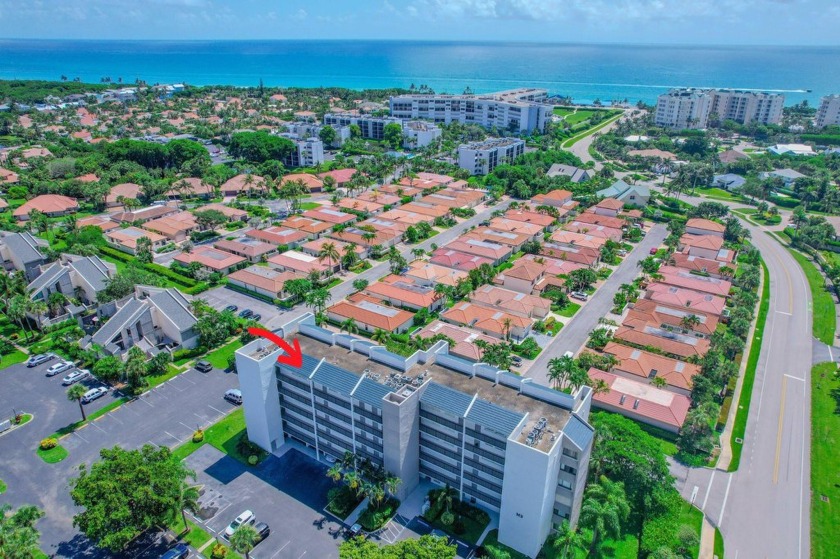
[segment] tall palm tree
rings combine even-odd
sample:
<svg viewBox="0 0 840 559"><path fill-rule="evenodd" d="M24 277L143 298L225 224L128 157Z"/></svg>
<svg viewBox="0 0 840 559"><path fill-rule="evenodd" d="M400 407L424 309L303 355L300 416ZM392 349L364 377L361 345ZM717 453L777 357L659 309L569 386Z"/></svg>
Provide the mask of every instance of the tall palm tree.
<svg viewBox="0 0 840 559"><path fill-rule="evenodd" d="M387 472L383 481L383 487L388 493L393 495L398 489L402 482L400 478Z"/></svg>
<svg viewBox="0 0 840 559"><path fill-rule="evenodd" d="M69 401L77 401L81 412L82 417L82 421L86 421L86 414L82 402L82 397L86 394L87 390L85 386L80 384L74 384L67 390L66 394Z"/></svg>
<svg viewBox="0 0 840 559"><path fill-rule="evenodd" d="M344 472L343 479L348 488L355 492L357 495L360 494L362 487L362 480L360 475L354 470L350 470L352 471Z"/></svg>
<svg viewBox="0 0 840 559"><path fill-rule="evenodd" d="M376 342L383 343L387 341L389 337L389 332L383 329L377 328L371 336L371 339Z"/></svg>
<svg viewBox="0 0 840 559"><path fill-rule="evenodd" d="M504 340L509 340L510 336L510 333L512 325L512 319L509 317L507 317L502 320L502 331L504 335Z"/></svg>
<svg viewBox="0 0 840 559"><path fill-rule="evenodd" d="M348 332L348 334L354 334L359 332L359 328L354 318L349 318L341 323L340 330Z"/></svg>
<svg viewBox="0 0 840 559"><path fill-rule="evenodd" d="M332 271L334 262L339 261L340 255L335 243L331 242L325 242L322 246L319 252L318 261L321 262L325 259L329 260L328 261L330 271Z"/></svg>
<svg viewBox="0 0 840 559"><path fill-rule="evenodd" d="M684 329L688 330L692 330L700 324L701 320L697 315L693 314L688 314L681 319L680 324Z"/></svg>
<svg viewBox="0 0 840 559"><path fill-rule="evenodd" d="M178 499L178 507L185 530L188 532L190 528L186 518L186 510L196 514L200 509L200 505L198 501L200 496L198 487L183 481L181 484ZM187 476L194 481L195 479L195 473L191 470L187 472Z"/></svg>
<svg viewBox="0 0 840 559"><path fill-rule="evenodd" d="M337 482L341 480L342 476L342 468L340 463L336 462L330 467L326 473L326 476L332 480L333 482Z"/></svg>
<svg viewBox="0 0 840 559"><path fill-rule="evenodd" d="M551 545L559 552L559 559L568 559L574 556L575 550L585 547L585 540L583 534L581 534L577 527L571 527L568 521L564 520L558 531Z"/></svg>
<svg viewBox="0 0 840 559"><path fill-rule="evenodd" d="M580 522L582 526L592 531L592 538L589 550L589 557L599 557L600 548L605 538L617 539L621 537L622 526L629 514L629 507L622 482L612 482L602 475L598 483L590 485L586 492L580 513Z"/></svg>

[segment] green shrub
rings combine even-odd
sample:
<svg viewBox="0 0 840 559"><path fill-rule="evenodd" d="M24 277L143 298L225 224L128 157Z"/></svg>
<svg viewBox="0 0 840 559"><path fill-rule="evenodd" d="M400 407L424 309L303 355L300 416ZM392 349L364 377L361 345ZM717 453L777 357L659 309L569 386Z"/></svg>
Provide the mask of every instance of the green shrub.
<svg viewBox="0 0 840 559"><path fill-rule="evenodd" d="M257 455L250 455L248 458L248 464L252 466L254 466L258 463L259 459Z"/></svg>
<svg viewBox="0 0 840 559"><path fill-rule="evenodd" d="M202 429L198 429L193 433L192 438L192 442L195 443L199 443L203 441L204 439L204 432Z"/></svg>
<svg viewBox="0 0 840 559"><path fill-rule="evenodd" d="M211 553L211 559L225 559L227 555L228 551L227 547L220 543L216 543L213 547Z"/></svg>
<svg viewBox="0 0 840 559"><path fill-rule="evenodd" d="M58 442L57 438L49 437L40 441L40 445L41 450L50 450L58 446Z"/></svg>
<svg viewBox="0 0 840 559"><path fill-rule="evenodd" d="M365 531L371 532L380 528L393 517L401 502L395 498L391 497L375 508L368 506L359 517L358 522Z"/></svg>

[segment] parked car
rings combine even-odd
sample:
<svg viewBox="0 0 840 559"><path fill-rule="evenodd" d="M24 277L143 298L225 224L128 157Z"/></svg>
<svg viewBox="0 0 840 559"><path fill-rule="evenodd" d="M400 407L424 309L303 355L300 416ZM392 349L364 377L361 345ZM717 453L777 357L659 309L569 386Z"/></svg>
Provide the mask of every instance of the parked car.
<svg viewBox="0 0 840 559"><path fill-rule="evenodd" d="M244 309L239 313L239 317L243 318L247 318L246 319L250 317L254 314L252 310L250 309Z"/></svg>
<svg viewBox="0 0 840 559"><path fill-rule="evenodd" d="M227 305L229 306L225 307L224 311L235 312L238 310L238 306L234 305Z"/></svg>
<svg viewBox="0 0 840 559"><path fill-rule="evenodd" d="M186 559L189 555L189 548L184 544L178 544L160 556L160 559Z"/></svg>
<svg viewBox="0 0 840 559"><path fill-rule="evenodd" d="M658 248L654 247L650 249L649 253L650 255L654 255L657 254L658 250Z"/></svg>
<svg viewBox="0 0 840 559"><path fill-rule="evenodd" d="M26 362L26 366L30 368L35 367L42 364L52 360L57 357L55 353L44 353L30 356Z"/></svg>
<svg viewBox="0 0 840 559"><path fill-rule="evenodd" d="M91 402L99 398L108 392L108 389L105 387L98 387L88 391L83 395L82 399L82 403L86 404Z"/></svg>
<svg viewBox="0 0 840 559"><path fill-rule="evenodd" d="M267 538L270 534L270 528L268 524L264 522L259 522L254 525L254 528L257 533L257 544Z"/></svg>
<svg viewBox="0 0 840 559"><path fill-rule="evenodd" d="M249 510L245 510L230 523L229 526L225 528L223 535L228 540L241 525L253 525L256 519L254 513Z"/></svg>
<svg viewBox="0 0 840 559"><path fill-rule="evenodd" d="M574 353L571 351L566 351L563 356L564 357L568 358L572 358L574 357Z"/></svg>
<svg viewBox="0 0 840 559"><path fill-rule="evenodd" d="M86 369L79 369L70 373L62 379L62 385L68 386L87 378L89 378L91 375L90 371Z"/></svg>
<svg viewBox="0 0 840 559"><path fill-rule="evenodd" d="M46 371L46 376L51 377L72 369L76 365L72 362L62 360L49 367Z"/></svg>
<svg viewBox="0 0 840 559"><path fill-rule="evenodd" d="M352 525L349 529L350 536L353 537L360 535L362 531L362 526L357 523Z"/></svg>
<svg viewBox="0 0 840 559"><path fill-rule="evenodd" d="M255 314L251 316L251 320L258 322L261 320L262 316L259 314Z"/></svg>
<svg viewBox="0 0 840 559"><path fill-rule="evenodd" d="M230 389L225 392L224 399L234 404L238 405L242 404L242 395L240 389Z"/></svg>
<svg viewBox="0 0 840 559"><path fill-rule="evenodd" d="M579 291L574 291L570 293L570 297L581 301L586 301L588 300L588 296L586 293Z"/></svg>
<svg viewBox="0 0 840 559"><path fill-rule="evenodd" d="M514 355L512 356L511 357L511 361L513 365L513 366L517 367L521 366L523 362L521 357Z"/></svg>
<svg viewBox="0 0 840 559"><path fill-rule="evenodd" d="M623 249L619 249L617 252L617 255L623 257L627 255L628 254L627 250Z"/></svg>
<svg viewBox="0 0 840 559"><path fill-rule="evenodd" d="M195 369L199 371L199 372L206 373L211 371L213 367L212 366L209 362L203 360L198 362L197 362L195 366Z"/></svg>

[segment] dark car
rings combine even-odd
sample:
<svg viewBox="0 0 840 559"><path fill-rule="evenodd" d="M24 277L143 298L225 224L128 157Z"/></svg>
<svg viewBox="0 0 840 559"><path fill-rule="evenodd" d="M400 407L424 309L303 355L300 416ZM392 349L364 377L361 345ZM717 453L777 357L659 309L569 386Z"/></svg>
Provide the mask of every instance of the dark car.
<svg viewBox="0 0 840 559"><path fill-rule="evenodd" d="M236 312L238 310L238 306L234 305L227 305L229 306L225 307L224 311L232 312Z"/></svg>
<svg viewBox="0 0 840 559"><path fill-rule="evenodd" d="M264 522L259 522L254 525L254 529L257 533L257 544L267 538L270 534L270 528L268 524Z"/></svg>
<svg viewBox="0 0 840 559"><path fill-rule="evenodd" d="M251 316L251 320L258 322L261 320L262 316L259 314L253 314L255 315Z"/></svg>
<svg viewBox="0 0 840 559"><path fill-rule="evenodd" d="M189 548L184 544L178 544L160 556L160 559L186 559L189 555Z"/></svg>
<svg viewBox="0 0 840 559"><path fill-rule="evenodd" d="M657 254L658 250L656 247L650 249L649 254L653 255Z"/></svg>
<svg viewBox="0 0 840 559"><path fill-rule="evenodd" d="M206 373L211 371L213 367L212 366L209 362L205 361L200 361L195 365L195 369L199 371L199 372Z"/></svg>
<svg viewBox="0 0 840 559"><path fill-rule="evenodd" d="M254 313L251 309L244 309L239 313L239 317L243 318L247 318L251 317Z"/></svg>

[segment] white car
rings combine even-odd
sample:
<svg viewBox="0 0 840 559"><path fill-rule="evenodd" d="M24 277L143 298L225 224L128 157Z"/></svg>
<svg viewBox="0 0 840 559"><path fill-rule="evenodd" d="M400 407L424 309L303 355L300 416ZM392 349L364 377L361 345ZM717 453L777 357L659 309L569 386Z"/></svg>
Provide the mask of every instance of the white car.
<svg viewBox="0 0 840 559"><path fill-rule="evenodd" d="M224 535L225 539L229 539L241 525L253 525L256 519L254 514L251 510L246 510L236 517L224 531Z"/></svg>
<svg viewBox="0 0 840 559"><path fill-rule="evenodd" d="M76 366L73 362L67 361L59 361L59 362L49 367L46 371L46 376L51 377L72 369Z"/></svg>
<svg viewBox="0 0 840 559"><path fill-rule="evenodd" d="M91 402L106 394L109 390L105 387L98 387L88 391L83 395L82 399L82 403L86 404Z"/></svg>
<svg viewBox="0 0 840 559"><path fill-rule="evenodd" d="M66 376L62 380L62 385L68 386L87 378L90 377L90 371L86 369L79 369L72 372Z"/></svg>
<svg viewBox="0 0 840 559"><path fill-rule="evenodd" d="M47 362L57 357L54 353L44 353L30 356L26 362L26 366L30 368L35 367L42 364Z"/></svg>
<svg viewBox="0 0 840 559"><path fill-rule="evenodd" d="M584 292L578 291L574 291L570 293L570 297L581 301L587 301L588 299L588 295Z"/></svg>

